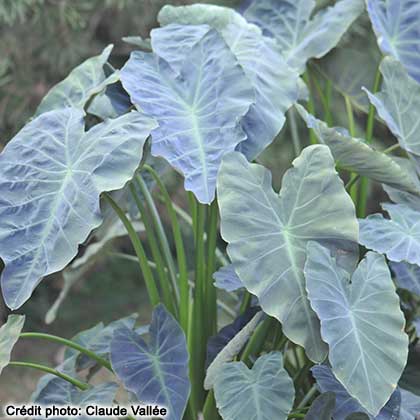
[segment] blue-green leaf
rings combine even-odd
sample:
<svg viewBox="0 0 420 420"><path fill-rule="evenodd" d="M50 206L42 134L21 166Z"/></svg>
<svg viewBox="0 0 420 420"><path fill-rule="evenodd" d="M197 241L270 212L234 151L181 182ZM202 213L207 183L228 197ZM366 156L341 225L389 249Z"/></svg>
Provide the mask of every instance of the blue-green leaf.
<svg viewBox="0 0 420 420"><path fill-rule="evenodd" d="M7 320L5 324L0 327L0 374L5 367L9 364L12 350L19 338L19 336L23 328L25 320L25 316L19 315L10 315Z"/></svg>
<svg viewBox="0 0 420 420"><path fill-rule="evenodd" d="M297 109L309 128L313 129L320 142L327 145L330 149L336 161L338 161L341 168L358 173L363 176L366 176L380 183L382 183L419 195L420 189L413 179L411 174L388 155L376 150L362 139L354 138L344 128L331 128L324 122L317 119L306 111L301 105L296 105Z"/></svg>
<svg viewBox="0 0 420 420"><path fill-rule="evenodd" d="M46 386L40 391L34 403L46 406L68 406L85 407L89 405L111 406L118 388L118 384L110 382L94 386L85 391L82 391L60 378L55 378L50 380ZM72 417L72 419L79 420L87 420L92 417L83 414L76 417ZM57 420L61 418L53 416L54 417L48 417L49 420ZM37 418L44 419L47 417L37 417Z"/></svg>
<svg viewBox="0 0 420 420"><path fill-rule="evenodd" d="M251 417L256 420L286 420L292 408L295 395L293 383L283 365L283 358L281 352L272 352L258 358L253 367L249 369L244 362L230 362L225 364L216 381L214 388L217 407L224 420L243 420Z"/></svg>
<svg viewBox="0 0 420 420"><path fill-rule="evenodd" d="M73 70L67 77L52 88L43 99L38 108L35 115L37 116L45 112L53 110L58 108L71 107L83 108L84 106L92 96L102 91L108 85L114 83L119 79L119 72L114 72L107 76L104 67L114 46L110 45L99 55L88 59Z"/></svg>
<svg viewBox="0 0 420 420"><path fill-rule="evenodd" d="M229 292L235 291L240 289L244 287L242 282L236 272L233 264L229 264L229 265L221 267L218 271L213 274L213 278L215 279L215 284L214 282L215 287L225 290Z"/></svg>
<svg viewBox="0 0 420 420"><path fill-rule="evenodd" d="M390 266L395 275L395 280L399 288L402 288L408 290L414 294L420 296L420 267L417 265L410 264L403 262L391 262Z"/></svg>
<svg viewBox="0 0 420 420"><path fill-rule="evenodd" d="M356 269L350 279L350 274L338 266L336 260L328 249L315 242L309 242L308 247L308 256L305 268L305 275L309 299L321 322L321 336L329 344L329 359L335 376L344 386L351 396L357 399L369 413L375 416L386 403L394 391L406 364L408 352L408 336L404 333L405 320L400 308L399 299L388 268L382 255L369 252Z"/></svg>
<svg viewBox="0 0 420 420"><path fill-rule="evenodd" d="M415 416L420 414L420 397L404 389L400 388L401 396L401 407L399 420L414 420Z"/></svg>
<svg viewBox="0 0 420 420"><path fill-rule="evenodd" d="M378 44L383 53L392 56L401 62L412 77L420 83L420 4L415 0L367 0L367 9L375 32L378 40Z"/></svg>
<svg viewBox="0 0 420 420"><path fill-rule="evenodd" d="M190 390L190 385L188 375L188 355L185 336L181 328L174 318L166 310L163 305L158 305L154 310L149 332L150 340L148 344L136 333L125 327L116 330L111 343L111 360L114 371L124 385L127 390L133 392L140 402L165 406L168 410L167 420L180 420L184 413Z"/></svg>
<svg viewBox="0 0 420 420"><path fill-rule="evenodd" d="M359 220L360 230L360 243L369 249L385 254L392 261L399 262L404 261L413 264L420 264L420 226L418 223L420 212L403 204L395 204L387 203L382 205L383 209L389 214L390 218L386 219L382 214L378 213L370 215L367 218Z"/></svg>
<svg viewBox="0 0 420 420"><path fill-rule="evenodd" d="M334 392L325 392L318 396L312 403L310 408L305 417L305 420L317 420L321 419L326 420L331 420L333 415L336 403L336 397Z"/></svg>
<svg viewBox="0 0 420 420"><path fill-rule="evenodd" d="M298 98L298 74L289 67L284 60L278 47L272 39L263 36L260 29L254 25L247 23L243 17L229 8L211 5L195 4L195 5L175 7L166 5L161 11L159 17L161 24L169 26L152 31L152 43L155 52L177 68L179 64L179 57L187 55L193 44L198 41L194 39L193 33L197 38L203 37L199 30L204 26L190 26L194 25L207 24L218 30L236 57L255 89L256 100L243 120L242 126L248 137L237 148L251 160L258 156L267 145L271 143L283 127L285 120L285 113Z"/></svg>
<svg viewBox="0 0 420 420"><path fill-rule="evenodd" d="M391 57L385 57L380 66L380 70L383 78L383 84L380 92L374 94L366 91L372 104L375 106L380 117L385 121L389 128L397 138L402 148L415 155L420 155L420 138L418 135L418 129L420 125L420 84L410 77L400 63Z"/></svg>
<svg viewBox="0 0 420 420"><path fill-rule="evenodd" d="M138 112L132 112L114 120L109 120L93 127L88 132L84 131L84 112L72 107L42 114L27 125L8 143L0 157L0 254L5 264L1 279L2 289L6 304L13 310L19 307L31 296L33 290L44 276L62 270L77 254L78 245L84 241L92 229L101 223L99 200L100 193L121 188L133 175L141 160L143 146L152 129L156 126L154 121Z"/></svg>
<svg viewBox="0 0 420 420"><path fill-rule="evenodd" d="M387 403L381 410L377 416L370 415L360 404L355 398L351 397L341 383L337 380L329 367L325 365L319 365L313 367L311 370L319 388L323 393L332 392L336 395L336 403L333 415L334 420L347 420L349 415L352 413L363 413L368 419L383 420L397 420L400 411L401 399L400 389L394 391Z"/></svg>
<svg viewBox="0 0 420 420"><path fill-rule="evenodd" d="M292 67L303 73L307 62L311 58L321 58L337 45L342 36L354 21L364 10L364 0L340 0L333 6L320 11L311 17L316 4L315 0L254 0L244 14L246 19L260 26L266 34L276 39L287 62Z"/></svg>
<svg viewBox="0 0 420 420"><path fill-rule="evenodd" d="M173 70L166 61L152 54L134 51L121 71L122 84L129 93L133 102L141 108L146 114L155 118L160 126L152 132L152 155L163 157L185 176L185 188L193 192L201 203L209 203L214 199L216 179L222 157L226 153L233 150L246 136L240 125L240 120L247 112L254 99L254 91L238 62L217 31L209 28L208 32L191 50L184 62L179 74Z"/></svg>
<svg viewBox="0 0 420 420"><path fill-rule="evenodd" d="M256 295L263 310L280 321L286 336L294 342L303 346L311 360L319 362L326 357L327 347L320 337L318 319L307 300L303 270L306 257L306 243L310 240L319 240L346 257L354 264L354 252L358 236L358 228L353 204L336 172L333 157L326 145L308 146L293 163L294 167L285 174L280 195L272 190L270 172L260 165L250 164L239 152L231 153L224 158L218 181L218 198L221 215L221 232L228 245L227 251L238 275L250 293Z"/></svg>

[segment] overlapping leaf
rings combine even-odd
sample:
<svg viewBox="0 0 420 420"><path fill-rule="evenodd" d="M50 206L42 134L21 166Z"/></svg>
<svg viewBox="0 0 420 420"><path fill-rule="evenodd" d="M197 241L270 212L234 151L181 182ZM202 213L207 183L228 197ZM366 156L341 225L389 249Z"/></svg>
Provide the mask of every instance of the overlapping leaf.
<svg viewBox="0 0 420 420"><path fill-rule="evenodd" d="M389 156L375 149L361 139L353 138L345 129L337 128L331 128L324 122L317 119L306 111L301 105L296 105L297 109L309 128L313 129L320 142L327 145L330 149L336 161L338 161L341 167L368 177L378 182L416 194L420 194L420 190L412 178L411 174L407 172L404 166L401 166Z"/></svg>
<svg viewBox="0 0 420 420"><path fill-rule="evenodd" d="M410 264L403 262L391 262L390 266L395 275L395 279L398 287L408 290L414 294L420 296L420 267L417 265Z"/></svg>
<svg viewBox="0 0 420 420"><path fill-rule="evenodd" d="M399 420L414 420L415 416L420 414L420 397L404 389L400 389L401 395L401 407Z"/></svg>
<svg viewBox="0 0 420 420"><path fill-rule="evenodd" d="M218 271L213 274L213 278L215 279L215 284L214 282L215 287L231 292L240 289L244 287L242 282L236 273L233 264L229 264L229 265L221 267Z"/></svg>
<svg viewBox="0 0 420 420"><path fill-rule="evenodd" d="M12 350L18 339L24 325L25 320L25 316L17 315L10 315L7 320L5 324L0 327L0 374L5 367L9 364Z"/></svg>
<svg viewBox="0 0 420 420"><path fill-rule="evenodd" d="M364 6L363 0L339 0L335 5L317 13L311 17L316 4L315 0L254 0L244 14L246 19L260 26L266 34L276 39L288 64L303 74L306 63L310 58L319 58L323 56L336 46L342 36L357 17L363 12Z"/></svg>
<svg viewBox="0 0 420 420"><path fill-rule="evenodd" d="M307 300L303 270L306 257L306 243L310 240L319 240L343 256L343 264L354 265L354 251L358 236L358 228L353 205L334 169L334 160L327 146L317 145L306 148L294 162L293 167L285 174L280 195L274 192L271 185L271 174L262 166L251 164L239 153L231 153L224 158L218 181L218 197L221 216L221 229L223 238L228 242L228 253L237 273L247 289L259 298L259 303L265 312L282 322L284 333L293 341L304 346L309 358L314 361L323 361L327 352L327 347L320 337L318 319Z"/></svg>
<svg viewBox="0 0 420 420"><path fill-rule="evenodd" d="M118 388L118 384L114 383L106 383L94 386L85 391L80 390L71 384L59 378L56 377L50 380L46 386L40 391L34 403L46 406L68 406L85 407L89 405L107 406L111 406ZM79 420L87 420L92 417L83 414L73 418ZM51 420L57 420L63 417L57 417L53 416L47 418ZM36 417L42 419L47 417Z"/></svg>
<svg viewBox="0 0 420 420"><path fill-rule="evenodd" d="M404 261L413 264L420 264L420 227L419 220L420 212L410 207L403 204L395 204L387 203L382 205L383 209L389 214L390 218L386 219L382 214L378 213L370 215L367 218L359 220L360 230L360 243L369 249L385 254L392 261L399 262Z"/></svg>
<svg viewBox="0 0 420 420"><path fill-rule="evenodd" d="M223 155L236 147L246 136L240 126L240 120L247 112L254 99L254 91L243 71L234 56L217 31L210 29L205 36L192 48L179 73L175 72L166 61L152 54L134 51L121 72L122 85L129 93L133 102L139 106L146 114L155 118L160 126L152 132L152 154L162 156L185 175L185 188L194 192L200 202L209 203L214 199L216 178Z"/></svg>
<svg viewBox="0 0 420 420"><path fill-rule="evenodd" d="M326 393L333 392L336 398L336 403L333 415L334 420L347 420L349 415L352 413L363 413L368 419L381 420L394 420L399 419L398 415L399 415L401 403L401 398L400 389L395 390L387 403L381 410L377 416L370 415L360 404L355 398L351 397L341 383L337 380L329 367L325 365L319 365L313 367L311 370L314 377L321 392Z"/></svg>
<svg viewBox="0 0 420 420"><path fill-rule="evenodd" d="M173 317L166 310L161 304L154 309L150 331L150 340L148 344L137 334L126 327L116 330L111 343L111 358L113 369L124 385L127 390L133 392L139 401L164 406L168 409L167 420L180 420L184 413L190 390L190 385L188 377L188 355L185 336L181 328Z"/></svg>
<svg viewBox="0 0 420 420"><path fill-rule="evenodd" d="M383 53L392 56L401 62L412 77L420 83L420 5L418 1L414 0L367 0L367 7L373 28L377 36L379 46Z"/></svg>
<svg viewBox="0 0 420 420"><path fill-rule="evenodd" d="M43 99L38 108L35 115L39 115L45 112L59 108L70 107L75 107L82 108L92 96L102 91L108 85L114 83L118 80L119 76L118 71L107 76L104 67L114 46L110 45L99 55L88 59L73 70L66 78L51 89Z"/></svg>
<svg viewBox="0 0 420 420"><path fill-rule="evenodd" d="M351 276L351 284L349 273L339 267L328 249L315 242L310 242L308 246L308 257L305 266L305 275L309 299L321 322L321 336L329 345L329 359L335 376L344 386L351 396L357 399L370 414L377 415L393 393L400 378L407 360L408 350L408 338L404 331L405 320L400 308L399 299L383 256L369 252Z"/></svg>
<svg viewBox="0 0 420 420"><path fill-rule="evenodd" d="M417 130L420 126L420 84L410 77L400 63L391 57L386 57L382 62L380 66L380 70L383 77L382 89L379 93L373 94L367 91L371 103L375 106L379 115L386 123L390 129L397 138L402 148L415 155L420 155L420 137Z"/></svg>
<svg viewBox="0 0 420 420"><path fill-rule="evenodd" d="M237 356L249 339L263 316L261 311L256 314L253 317L226 345L216 356L208 368L206 374L204 384L204 388L207 390L211 389L223 370L226 363L232 361Z"/></svg>
<svg viewBox="0 0 420 420"><path fill-rule="evenodd" d="M67 108L42 114L27 125L8 143L0 157L0 254L5 264L1 279L3 295L8 306L15 310L31 296L33 290L44 276L60 270L66 266L77 253L78 245L85 240L90 231L101 223L99 204L99 193L121 188L131 178L141 159L144 142L156 125L154 121L138 112L132 112L114 120L110 120L92 127L88 132L84 131L83 111L73 108Z"/></svg>
<svg viewBox="0 0 420 420"><path fill-rule="evenodd" d="M285 113L298 98L298 74L291 70L282 57L278 47L273 40L263 36L259 28L254 25L247 23L243 17L229 8L198 4L178 7L166 6L160 11L159 18L162 25L172 25L152 31L152 45L157 54L163 57L177 68L181 57L187 55L192 45L197 42L193 37L201 37L202 26L184 26L191 25L207 24L218 30L240 63L255 89L256 95L256 101L243 120L242 126L247 135L247 139L239 145L239 149L251 160L258 156L265 147L273 141L285 123ZM174 25L170 23L175 23L183 25Z"/></svg>
<svg viewBox="0 0 420 420"><path fill-rule="evenodd" d="M249 369L244 362L230 362L225 364L223 369L217 379L214 387L216 404L224 420L243 420L251 417L256 420L286 420L292 408L295 394L292 380L283 366L283 358L281 352L272 352L258 358L253 367Z"/></svg>
<svg viewBox="0 0 420 420"><path fill-rule="evenodd" d="M325 392L318 396L312 403L310 408L305 417L305 420L317 420L321 419L326 420L331 420L333 415L336 403L336 395L332 392Z"/></svg>

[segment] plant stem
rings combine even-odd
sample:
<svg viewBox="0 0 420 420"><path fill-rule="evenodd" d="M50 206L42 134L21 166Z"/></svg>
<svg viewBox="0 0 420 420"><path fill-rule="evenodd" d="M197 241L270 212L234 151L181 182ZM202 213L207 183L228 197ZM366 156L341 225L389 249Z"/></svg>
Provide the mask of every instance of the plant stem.
<svg viewBox="0 0 420 420"><path fill-rule="evenodd" d="M305 406L311 400L318 390L318 389L316 384L313 384L311 388L299 404L297 408L299 409Z"/></svg>
<svg viewBox="0 0 420 420"><path fill-rule="evenodd" d="M139 238L132 224L123 211L108 193L104 193L105 198L119 217L126 229L135 251L138 258L139 265L144 277L145 282L151 305L156 306L160 301L159 293L150 267L143 247Z"/></svg>
<svg viewBox="0 0 420 420"><path fill-rule="evenodd" d="M153 168L144 164L143 169L148 171L152 176L157 184L162 195L171 223L172 231L176 249L178 266L179 278L180 303L179 306L179 316L180 324L187 335L188 329L189 297L188 270L183 239L181 230L176 211L168 192L166 188L156 172Z"/></svg>
<svg viewBox="0 0 420 420"><path fill-rule="evenodd" d="M311 80L309 72L309 70L307 70L303 76L303 79L307 85L309 92L309 98L307 106L309 113L310 113L315 116L315 105L312 94L311 93ZM310 141L311 144L317 144L317 139L315 134L312 129L309 129Z"/></svg>
<svg viewBox="0 0 420 420"><path fill-rule="evenodd" d="M369 187L369 182L368 178L364 177L361 180L359 194L357 210L357 216L360 218L364 218L366 215L366 211L367 199ZM369 109L366 130L366 142L371 144L373 137L373 132L375 120L375 115L376 109L373 104L369 104ZM379 90L381 81L381 75L379 66L378 66L372 91L372 93L376 93Z"/></svg>
<svg viewBox="0 0 420 420"><path fill-rule="evenodd" d="M164 264L160 250L156 240L154 228L148 212L139 197L133 184L130 184L129 188L139 211L145 227L147 239L150 247L155 264L155 266L160 282L160 286L163 296L163 301L168 310L176 317L176 309L172 298L172 294L170 285L165 264Z"/></svg>
<svg viewBox="0 0 420 420"><path fill-rule="evenodd" d="M206 269L205 258L205 243L204 238L206 218L206 205L198 203L194 197L196 212L196 216L193 220L195 237L195 281L193 305L192 316L190 320L191 325L190 332L189 349L191 357L190 362L190 366L192 395L192 404L194 409L194 413L198 412L198 408L203 406L205 394L203 387L205 372L205 365L207 334L207 322L205 318L206 307L205 296Z"/></svg>
<svg viewBox="0 0 420 420"><path fill-rule="evenodd" d="M346 110L347 114L349 131L351 136L355 138L355 128L353 108L350 99L347 95L344 95ZM353 181L352 185L350 189L350 195L356 207L357 206L358 194L358 185L356 182L357 173L351 172L349 184Z"/></svg>
<svg viewBox="0 0 420 420"><path fill-rule="evenodd" d="M95 353L76 343L72 341L58 336L43 333L29 332L19 334L21 339L27 338L42 339L53 342L72 348L77 351L85 355L94 360L107 369L113 373L113 370L110 363L106 360Z"/></svg>
<svg viewBox="0 0 420 420"><path fill-rule="evenodd" d="M144 181L141 177L137 176L136 181L142 193L146 200L148 207L150 211L156 228L157 236L159 240L169 271L172 283L172 286L176 296L177 303L179 303L179 293L177 281L177 277L174 260L170 249L168 240L165 232L158 212L152 197Z"/></svg>
<svg viewBox="0 0 420 420"><path fill-rule="evenodd" d="M220 417L217 410L216 405L213 389L208 392L205 402L203 410L203 416L204 420L215 420L220 419Z"/></svg>
<svg viewBox="0 0 420 420"><path fill-rule="evenodd" d="M289 123L292 140L294 149L294 152L295 156L299 156L301 151L301 147L298 130L297 127L296 116L296 112L294 107L291 107L287 113L288 117Z"/></svg>
<svg viewBox="0 0 420 420"><path fill-rule="evenodd" d="M40 371L54 375L70 383L81 390L86 390L90 388L89 384L82 382L63 373L55 369L39 364L28 362L10 362L7 366L23 367L35 369Z"/></svg>
<svg viewBox="0 0 420 420"><path fill-rule="evenodd" d="M249 363L249 357L253 354L259 354L271 329L274 327L276 321L272 318L268 317L258 325L245 348L242 353L240 359L246 363Z"/></svg>
<svg viewBox="0 0 420 420"><path fill-rule="evenodd" d="M207 257L207 279L205 283L204 298L206 305L205 319L207 320L207 337L214 335L217 331L217 295L213 280L213 274L215 270L216 251L218 220L218 208L216 198L210 206L209 213L209 217L207 233L207 248L208 252Z"/></svg>

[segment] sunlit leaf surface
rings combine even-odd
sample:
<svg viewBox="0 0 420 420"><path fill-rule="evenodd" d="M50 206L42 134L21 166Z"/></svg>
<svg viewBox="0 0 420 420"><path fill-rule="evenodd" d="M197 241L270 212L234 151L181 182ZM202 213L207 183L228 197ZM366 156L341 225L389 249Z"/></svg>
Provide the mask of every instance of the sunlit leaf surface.
<svg viewBox="0 0 420 420"><path fill-rule="evenodd" d="M258 358L251 370L244 362L230 362L225 364L223 369L217 379L214 387L216 404L224 420L243 420L251 417L256 420L286 420L292 408L295 394L293 383L283 365L283 355L279 352L272 352Z"/></svg>
<svg viewBox="0 0 420 420"><path fill-rule="evenodd" d="M218 197L221 214L221 229L223 238L228 242L228 253L238 275L249 292L257 296L264 311L282 322L284 334L294 342L304 346L309 358L317 363L326 357L327 347L320 337L319 322L307 299L303 269L306 258L306 243L310 240L319 240L344 257L343 264L353 264L355 256L353 252L358 238L358 228L353 204L335 170L334 161L327 145L308 146L293 163L293 167L284 176L280 194L275 193L272 188L270 172L262 166L249 163L239 152L231 153L224 158L218 181Z"/></svg>
<svg viewBox="0 0 420 420"><path fill-rule="evenodd" d="M143 146L152 129L156 126L154 121L138 112L132 112L114 120L109 120L93 127L88 132L84 131L84 112L72 107L42 114L29 123L8 143L0 157L0 255L5 264L1 279L2 289L6 304L12 309L20 307L31 295L33 290L44 276L62 270L77 254L78 245L86 239L91 230L102 222L99 205L99 193L122 188L133 175L141 160Z"/></svg>
<svg viewBox="0 0 420 420"><path fill-rule="evenodd" d="M404 331L405 321L391 276L383 256L375 253L369 252L356 269L350 279L350 274L338 266L328 249L312 241L308 246L308 257L305 267L305 275L309 299L321 322L321 336L329 344L329 361L335 376L344 386L351 396L357 399L370 414L377 415L393 393L400 378L407 360L408 350L408 337Z"/></svg>
<svg viewBox="0 0 420 420"><path fill-rule="evenodd" d="M223 155L236 147L246 136L240 125L240 121L254 101L254 90L235 57L216 30L210 29L191 50L184 62L179 74L173 70L167 62L155 55L136 51L131 54L130 58L121 71L121 79L124 87L129 93L133 102L139 106L146 114L156 119L160 125L152 132L152 155L164 157L170 164L185 175L185 189L193 191L201 203L210 203L215 195L216 178Z"/></svg>
<svg viewBox="0 0 420 420"><path fill-rule="evenodd" d="M336 46L342 36L353 22L364 10L364 0L340 0L333 6L322 10L311 17L316 4L315 0L254 0L244 13L245 18L261 27L266 35L273 37L279 44L284 57L290 66L303 73L307 62L311 58L319 58L323 56Z"/></svg>

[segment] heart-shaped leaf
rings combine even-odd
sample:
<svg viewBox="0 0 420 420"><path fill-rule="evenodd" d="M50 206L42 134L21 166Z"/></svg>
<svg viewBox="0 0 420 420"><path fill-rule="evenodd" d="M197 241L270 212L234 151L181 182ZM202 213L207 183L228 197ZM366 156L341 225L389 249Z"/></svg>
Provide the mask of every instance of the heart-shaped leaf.
<svg viewBox="0 0 420 420"><path fill-rule="evenodd" d="M368 177L378 182L416 194L420 194L420 190L412 178L411 174L407 172L404 166L401 166L389 156L375 149L361 139L353 138L345 129L331 128L324 122L317 119L306 111L301 105L296 105L297 109L309 128L313 129L320 142L327 145L330 149L335 159L343 169L359 173L360 175Z"/></svg>
<svg viewBox="0 0 420 420"><path fill-rule="evenodd" d="M35 115L39 115L45 112L53 110L58 108L71 107L83 108L84 106L92 96L104 90L107 85L114 83L119 79L119 72L114 72L107 76L104 67L114 46L110 45L99 55L88 59L74 69L67 77L52 88L43 99L38 108Z"/></svg>
<svg viewBox="0 0 420 420"><path fill-rule="evenodd" d="M244 313L239 316L231 323L222 328L217 334L209 338L207 345L207 349L206 366L209 366L220 352L250 321L261 308L254 306L247 309Z"/></svg>
<svg viewBox="0 0 420 420"><path fill-rule="evenodd" d="M260 29L254 25L247 23L243 17L229 8L211 5L194 4L196 5L175 7L166 5L159 14L159 19L162 25L174 23L183 25L172 25L152 31L152 44L155 52L170 63L179 62L179 55L187 55L192 45L198 41L193 41L192 30L200 37L199 30L200 26L183 26L192 25L208 24L218 30L236 57L255 89L256 98L248 113L243 120L242 126L248 138L237 147L251 160L255 159L267 145L271 143L283 127L285 120L285 113L298 98L298 74L289 68L282 56L277 45L272 39L263 36ZM180 36L182 32L186 32L184 38ZM179 35L174 37L174 33Z"/></svg>
<svg viewBox="0 0 420 420"><path fill-rule="evenodd" d="M131 54L130 58L121 71L121 79L124 87L129 93L133 102L141 108L146 114L155 118L160 126L152 132L152 155L162 156L185 176L185 188L194 192L200 202L209 203L214 199L216 178L223 155L236 147L246 136L240 126L240 120L247 112L254 99L254 91L238 62L217 31L210 29L191 50L184 62L179 74L173 70L167 62L154 55L136 51Z"/></svg>
<svg viewBox="0 0 420 420"><path fill-rule="evenodd" d="M341 383L337 380L329 367L325 365L316 365L311 370L313 375L321 392L325 393L330 392L334 393L336 398L336 403L333 415L334 420L347 420L352 413L356 413L363 414L364 418L373 420L396 420L400 411L401 399L400 389L394 391L387 403L381 410L377 416L371 416L360 404L355 398L351 397Z"/></svg>
<svg viewBox="0 0 420 420"><path fill-rule="evenodd" d="M252 318L226 345L222 350L220 350L208 368L206 374L204 383L204 387L207 391L213 387L215 382L223 370L226 363L231 361L238 355L253 333L264 314L261 311L256 314Z"/></svg>
<svg viewBox="0 0 420 420"><path fill-rule="evenodd" d="M224 420L243 420L251 417L256 420L286 420L292 408L295 394L293 383L283 365L283 358L281 352L273 352L258 358L253 367L249 369L244 362L230 362L225 364L216 381L214 389L217 406Z"/></svg>
<svg viewBox="0 0 420 420"><path fill-rule="evenodd" d="M308 146L293 163L293 167L284 175L282 188L279 195L273 191L271 184L271 174L262 166L249 163L244 156L235 152L224 157L218 181L218 199L221 215L221 232L228 245L227 251L238 275L249 292L257 296L263 311L281 321L285 335L294 342L303 346L311 360L319 362L326 357L327 347L320 337L318 319L307 300L303 270L306 257L306 243L310 240L319 240L346 256L354 262L354 251L358 236L358 228L353 204L335 170L334 161L328 147L323 145Z"/></svg>
<svg viewBox="0 0 420 420"><path fill-rule="evenodd" d="M418 223L420 212L402 204L395 204L387 203L381 206L389 215L391 219L385 219L381 213L369 215L367 218L359 220L360 230L360 243L369 249L385 254L392 261L398 262L405 261L412 264L420 264L420 226Z"/></svg>
<svg viewBox="0 0 420 420"><path fill-rule="evenodd" d="M333 415L336 403L336 395L332 392L325 392L320 395L315 399L311 405L310 409L306 415L304 420L317 420L321 419L326 420L331 420Z"/></svg>
<svg viewBox="0 0 420 420"><path fill-rule="evenodd" d="M23 328L25 320L25 316L19 315L10 315L7 320L5 324L0 327L0 374L5 367L9 364L10 360L11 353L15 344L18 340L21 332Z"/></svg>
<svg viewBox="0 0 420 420"><path fill-rule="evenodd" d="M390 57L385 57L380 66L380 70L383 78L383 84L380 92L374 94L366 91L372 104L375 106L380 117L385 121L389 128L397 138L402 148L415 155L420 155L420 137L418 134L418 129L420 125L420 84L410 77L402 65L397 61Z"/></svg>
<svg viewBox="0 0 420 420"><path fill-rule="evenodd" d="M109 120L93 127L88 132L84 131L83 111L75 108L67 108L42 114L27 125L8 143L0 157L0 252L5 265L1 279L2 289L6 304L12 309L20 307L31 295L33 290L44 276L62 270L77 254L78 245L84 241L92 229L101 223L99 204L100 193L121 188L133 175L141 160L143 146L152 129L156 126L154 121L138 112L132 112L114 120Z"/></svg>
<svg viewBox="0 0 420 420"><path fill-rule="evenodd" d="M408 337L404 331L405 321L390 273L383 256L375 253L369 252L351 276L343 269L338 266L336 260L328 249L315 242L310 242L307 247L308 256L305 266L305 275L309 299L321 322L321 336L329 345L329 359L335 376L344 386L351 396L357 399L370 414L377 415L393 393L400 378L407 360L408 350Z"/></svg>
<svg viewBox="0 0 420 420"><path fill-rule="evenodd" d="M114 371L127 389L135 394L139 401L165 406L168 410L167 420L180 420L183 416L190 391L190 384L188 376L188 354L185 336L180 326L172 316L162 305L158 305L154 310L149 332L150 340L148 344L136 333L125 327L116 330L111 343L111 360Z"/></svg>
<svg viewBox="0 0 420 420"><path fill-rule="evenodd" d="M68 406L85 407L89 405L112 406L115 395L118 389L118 384L114 383L106 383L94 386L85 391L80 390L68 382L56 377L49 381L47 385L40 391L34 403L45 406ZM72 417L72 419L79 420L87 420L92 417L83 414L76 417ZM49 416L48 420L57 420L63 417ZM37 417L44 420L47 417Z"/></svg>
<svg viewBox="0 0 420 420"><path fill-rule="evenodd" d="M251 22L255 23L263 29L264 33L276 39L287 62L290 66L297 69L300 73L304 72L307 61L311 58L321 58L336 46L342 36L354 21L364 10L364 0L340 0L334 6L318 12L312 17L316 2L312 0L254 0L244 13L245 18Z"/></svg>
<svg viewBox="0 0 420 420"><path fill-rule="evenodd" d="M395 279L398 287L408 290L414 294L420 296L420 267L417 265L410 264L403 262L391 262L390 266L395 275Z"/></svg>
<svg viewBox="0 0 420 420"><path fill-rule="evenodd" d="M373 28L377 36L379 46L383 53L392 56L400 61L413 78L420 82L420 34L419 30L420 24L420 4L414 0L367 0L367 7Z"/></svg>

